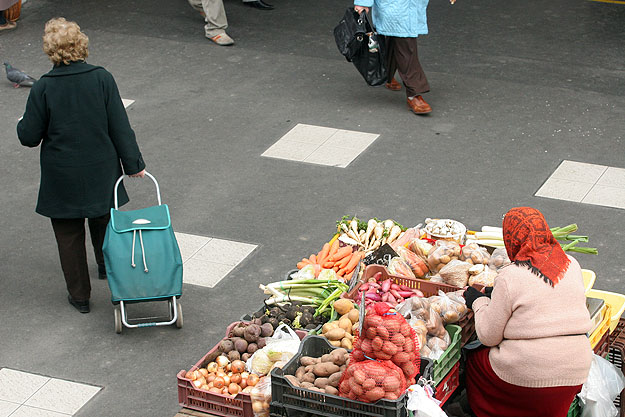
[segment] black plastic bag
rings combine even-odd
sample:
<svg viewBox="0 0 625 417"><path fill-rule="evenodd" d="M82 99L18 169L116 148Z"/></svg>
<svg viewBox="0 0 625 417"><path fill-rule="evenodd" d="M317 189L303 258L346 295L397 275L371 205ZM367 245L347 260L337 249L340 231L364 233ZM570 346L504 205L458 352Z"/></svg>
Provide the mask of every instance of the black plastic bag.
<svg viewBox="0 0 625 417"><path fill-rule="evenodd" d="M350 62L355 55L360 52L361 49L365 43L366 37L365 14L361 15L355 11L353 7L351 7L346 10L344 15L340 22L334 29L334 35L336 43L340 53Z"/></svg>

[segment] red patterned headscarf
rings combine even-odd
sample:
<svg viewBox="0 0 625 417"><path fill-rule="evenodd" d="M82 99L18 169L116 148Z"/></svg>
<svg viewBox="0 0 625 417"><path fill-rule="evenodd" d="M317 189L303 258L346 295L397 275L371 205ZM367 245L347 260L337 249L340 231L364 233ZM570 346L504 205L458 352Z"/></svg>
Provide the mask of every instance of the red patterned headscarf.
<svg viewBox="0 0 625 417"><path fill-rule="evenodd" d="M510 210L505 216L503 222L503 237L508 256L513 263L527 267L551 286L556 285L563 277L568 268L570 261L553 235L541 212L531 207L518 207Z"/></svg>

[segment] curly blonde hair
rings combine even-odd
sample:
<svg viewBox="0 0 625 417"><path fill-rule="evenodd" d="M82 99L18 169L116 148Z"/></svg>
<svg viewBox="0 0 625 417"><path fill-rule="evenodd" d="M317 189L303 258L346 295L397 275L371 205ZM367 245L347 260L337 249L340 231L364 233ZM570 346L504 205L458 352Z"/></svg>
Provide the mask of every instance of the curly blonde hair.
<svg viewBox="0 0 625 417"><path fill-rule="evenodd" d="M89 38L81 31L77 22L69 21L62 17L50 19L45 25L43 40L43 50L55 66L63 63L67 65L73 61L84 61L88 56L88 50Z"/></svg>

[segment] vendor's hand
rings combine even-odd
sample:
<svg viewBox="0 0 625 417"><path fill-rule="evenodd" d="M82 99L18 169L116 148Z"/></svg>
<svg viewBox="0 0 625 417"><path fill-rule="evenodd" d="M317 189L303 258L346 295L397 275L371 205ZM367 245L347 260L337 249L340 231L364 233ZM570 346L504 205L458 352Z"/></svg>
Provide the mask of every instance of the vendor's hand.
<svg viewBox="0 0 625 417"><path fill-rule="evenodd" d="M456 3L454 2L457 0L450 0L450 2L452 5Z"/></svg>
<svg viewBox="0 0 625 417"><path fill-rule="evenodd" d="M366 13L370 12L368 7L360 6L354 6L354 9L357 13L362 14L363 10Z"/></svg>
<svg viewBox="0 0 625 417"><path fill-rule="evenodd" d="M472 308L474 301L481 297L487 297L487 295L481 292L475 288L471 286L467 288L463 294L464 300L465 298L466 306L470 309L474 309Z"/></svg>
<svg viewBox="0 0 625 417"><path fill-rule="evenodd" d="M128 176L134 178L141 177L139 178L144 178L145 174L145 169L143 169L143 170L137 173L133 174L129 174Z"/></svg>

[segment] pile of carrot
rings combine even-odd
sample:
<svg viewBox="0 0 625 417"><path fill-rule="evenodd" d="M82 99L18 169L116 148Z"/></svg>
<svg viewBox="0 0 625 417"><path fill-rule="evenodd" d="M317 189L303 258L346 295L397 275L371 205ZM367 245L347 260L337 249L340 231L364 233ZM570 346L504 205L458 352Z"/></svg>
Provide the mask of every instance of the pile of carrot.
<svg viewBox="0 0 625 417"><path fill-rule="evenodd" d="M346 280L350 279L358 263L364 258L364 251L354 251L352 246L339 247L339 240L337 239L332 244L326 243L318 254L313 254L308 258L304 258L297 264L297 268L301 269L308 265L313 265L315 272L315 276L318 276L322 269L332 269L336 272L337 276Z"/></svg>

